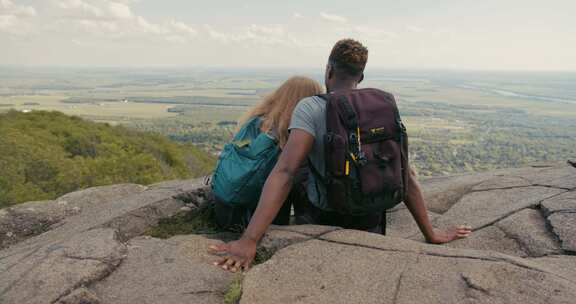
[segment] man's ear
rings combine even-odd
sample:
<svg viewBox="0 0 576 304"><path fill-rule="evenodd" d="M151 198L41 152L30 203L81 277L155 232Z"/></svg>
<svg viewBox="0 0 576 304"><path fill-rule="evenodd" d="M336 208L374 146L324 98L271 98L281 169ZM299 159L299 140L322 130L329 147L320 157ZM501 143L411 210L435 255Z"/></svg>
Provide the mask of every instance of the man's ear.
<svg viewBox="0 0 576 304"><path fill-rule="evenodd" d="M363 81L364 77L364 73L362 73L358 82L359 83L361 83Z"/></svg>
<svg viewBox="0 0 576 304"><path fill-rule="evenodd" d="M327 75L326 79L332 79L334 75L334 70L332 64L329 63L327 66L326 71L326 77Z"/></svg>

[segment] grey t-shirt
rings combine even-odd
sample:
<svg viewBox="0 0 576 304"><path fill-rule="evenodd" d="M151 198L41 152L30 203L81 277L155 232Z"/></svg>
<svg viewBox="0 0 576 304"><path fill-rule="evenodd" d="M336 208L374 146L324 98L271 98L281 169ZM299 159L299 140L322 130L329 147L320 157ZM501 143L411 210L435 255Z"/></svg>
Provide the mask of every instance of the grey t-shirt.
<svg viewBox="0 0 576 304"><path fill-rule="evenodd" d="M288 130L298 129L302 130L312 135L315 139L312 150L309 155L309 159L311 164L322 177L326 176L324 144L325 136L327 132L326 125L326 101L318 96L312 96L301 100L296 107L292 115L291 122ZM311 172L307 186L307 192L310 202L315 206L324 210L330 210L327 203L327 194L326 189L322 183L317 181Z"/></svg>

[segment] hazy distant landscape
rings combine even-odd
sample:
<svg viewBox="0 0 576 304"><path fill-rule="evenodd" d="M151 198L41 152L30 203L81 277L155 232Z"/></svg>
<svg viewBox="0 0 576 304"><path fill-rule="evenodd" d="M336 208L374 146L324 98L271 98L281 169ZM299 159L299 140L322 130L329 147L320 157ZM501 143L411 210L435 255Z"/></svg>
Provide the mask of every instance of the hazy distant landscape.
<svg viewBox="0 0 576 304"><path fill-rule="evenodd" d="M441 175L506 167L514 167L541 161L564 161L576 153L576 73L481 72L425 71L368 71L363 86L380 88L394 93L399 99L399 105L410 135L412 162L421 175ZM19 111L53 110L99 122L124 125L130 128L164 134L177 141L196 144L209 153L216 154L230 137L235 127L235 121L249 107L291 75L302 74L321 80L323 75L306 71L237 70L195 69L122 69L0 68L0 111L15 109Z"/></svg>

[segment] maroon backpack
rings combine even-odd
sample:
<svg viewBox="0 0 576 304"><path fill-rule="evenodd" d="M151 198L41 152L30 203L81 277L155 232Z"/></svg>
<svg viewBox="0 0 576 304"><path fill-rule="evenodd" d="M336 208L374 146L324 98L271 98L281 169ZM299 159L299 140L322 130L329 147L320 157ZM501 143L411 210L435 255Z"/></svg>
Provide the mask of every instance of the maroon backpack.
<svg viewBox="0 0 576 304"><path fill-rule="evenodd" d="M327 187L328 205L338 213L352 215L364 215L380 213L397 205L405 198L409 171L408 160L408 146L406 130L401 121L398 109L393 95L377 89L357 89L336 92L319 96L327 101L326 116L327 133L325 138L326 152L326 177L320 179Z"/></svg>

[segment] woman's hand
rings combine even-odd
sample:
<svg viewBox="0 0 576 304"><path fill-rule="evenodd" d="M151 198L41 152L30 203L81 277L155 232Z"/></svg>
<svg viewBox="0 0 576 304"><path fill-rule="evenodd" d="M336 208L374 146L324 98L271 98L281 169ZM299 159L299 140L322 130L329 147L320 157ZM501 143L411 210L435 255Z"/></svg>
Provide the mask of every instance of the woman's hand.
<svg viewBox="0 0 576 304"><path fill-rule="evenodd" d="M435 244L441 244L448 243L454 240L468 237L472 233L472 228L469 226L461 226L442 232L434 232L434 234L431 238L427 240L428 243Z"/></svg>
<svg viewBox="0 0 576 304"><path fill-rule="evenodd" d="M225 244L210 246L210 251L217 254L224 254L223 258L213 264L219 266L226 270L233 272L237 272L243 269L248 269L255 257L258 243L248 238L244 238L238 239L240 240L230 242Z"/></svg>

